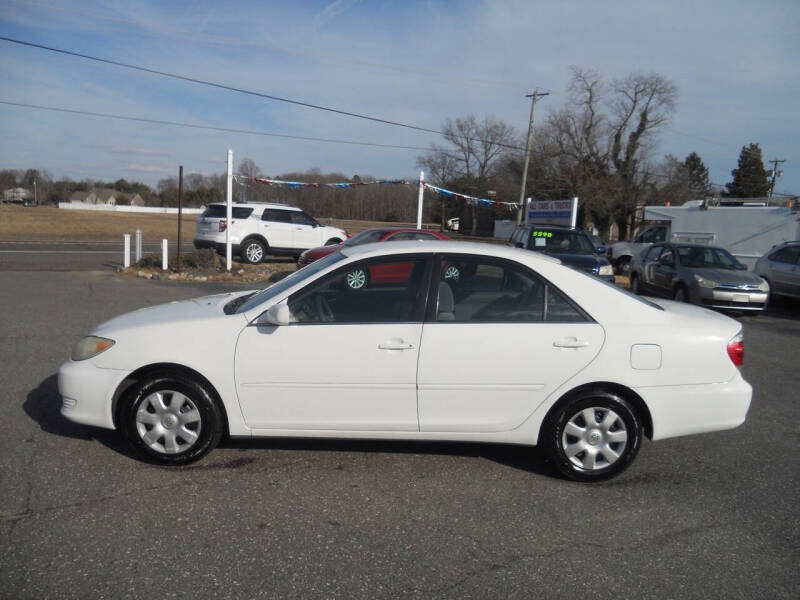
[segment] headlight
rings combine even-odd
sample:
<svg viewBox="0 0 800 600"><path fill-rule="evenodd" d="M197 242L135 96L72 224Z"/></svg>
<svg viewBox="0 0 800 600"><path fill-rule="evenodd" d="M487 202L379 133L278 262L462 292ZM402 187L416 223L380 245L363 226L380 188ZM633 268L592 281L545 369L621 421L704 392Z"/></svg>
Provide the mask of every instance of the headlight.
<svg viewBox="0 0 800 600"><path fill-rule="evenodd" d="M602 265L599 267L598 274L600 276L610 276L614 274L612 265L608 264L606 265Z"/></svg>
<svg viewBox="0 0 800 600"><path fill-rule="evenodd" d="M700 287L705 288L713 288L717 287L718 283L713 280L705 278L697 274L694 274L694 278Z"/></svg>
<svg viewBox="0 0 800 600"><path fill-rule="evenodd" d="M763 292L769 292L770 290L769 284L767 280L762 278L762 282L759 286L759 290Z"/></svg>
<svg viewBox="0 0 800 600"><path fill-rule="evenodd" d="M71 358L74 362L88 359L98 355L111 347L115 344L114 340L95 336L87 336L74 345L71 352Z"/></svg>

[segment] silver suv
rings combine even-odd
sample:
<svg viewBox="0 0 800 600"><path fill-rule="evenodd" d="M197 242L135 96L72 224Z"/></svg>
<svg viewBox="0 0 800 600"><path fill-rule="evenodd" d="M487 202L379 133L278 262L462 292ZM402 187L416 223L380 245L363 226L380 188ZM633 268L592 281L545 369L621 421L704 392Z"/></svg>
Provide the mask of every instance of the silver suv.
<svg viewBox="0 0 800 600"><path fill-rule="evenodd" d="M297 259L302 252L310 248L324 245L337 244L348 238L346 232L338 228L322 225L299 208L278 204L256 203L239 203L232 207L231 237L232 251L250 264L258 264L267 255L289 255ZM227 222L227 206L223 203L209 205L198 218L194 244L196 249L213 248L221 254L225 253Z"/></svg>
<svg viewBox="0 0 800 600"><path fill-rule="evenodd" d="M784 243L774 247L770 251L757 261L754 271L768 281L773 295L800 298L800 241L793 241Z"/></svg>

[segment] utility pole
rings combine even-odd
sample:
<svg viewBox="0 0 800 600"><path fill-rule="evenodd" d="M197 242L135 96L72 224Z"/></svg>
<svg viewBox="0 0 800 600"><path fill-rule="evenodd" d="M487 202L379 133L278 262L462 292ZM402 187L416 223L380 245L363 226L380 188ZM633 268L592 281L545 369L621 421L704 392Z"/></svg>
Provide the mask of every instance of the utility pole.
<svg viewBox="0 0 800 600"><path fill-rule="evenodd" d="M771 202L777 178L783 174L778 169L778 165L782 163L786 162L786 159L773 159L767 162L773 163L773 167L771 176L769 192L768 197L768 203Z"/></svg>
<svg viewBox="0 0 800 600"><path fill-rule="evenodd" d="M521 224L524 210L526 184L529 162L535 113L535 107L538 100L542 97L549 95L549 93L536 90L531 94L527 94L525 98L531 98L531 107L528 132L526 145L524 165L522 177L521 188L517 218L517 225Z"/></svg>

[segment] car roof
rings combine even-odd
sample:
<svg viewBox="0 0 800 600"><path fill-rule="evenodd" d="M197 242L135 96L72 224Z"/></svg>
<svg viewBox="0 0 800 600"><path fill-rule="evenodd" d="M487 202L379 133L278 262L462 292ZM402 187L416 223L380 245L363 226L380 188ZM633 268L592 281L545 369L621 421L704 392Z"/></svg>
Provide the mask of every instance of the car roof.
<svg viewBox="0 0 800 600"><path fill-rule="evenodd" d="M539 261L545 263L558 263L562 261L544 254L499 244L455 241L454 240L444 246L438 241L400 241L389 244L383 243L372 243L349 247L343 247L341 251L346 257L354 257L360 254L364 257L421 252L423 253L472 254L478 255L505 258L520 262Z"/></svg>
<svg viewBox="0 0 800 600"><path fill-rule="evenodd" d="M245 203L237 202L232 204L233 208L240 207L251 208L255 209L260 208L285 209L295 211L301 211L301 208L283 204L256 202L247 202ZM226 202L217 202L208 204L207 206L226 206Z"/></svg>
<svg viewBox="0 0 800 600"><path fill-rule="evenodd" d="M524 228L546 229L550 229L562 231L567 231L583 233L583 234L588 235L583 231L577 228L568 226L561 225L545 224L528 224L518 226Z"/></svg>

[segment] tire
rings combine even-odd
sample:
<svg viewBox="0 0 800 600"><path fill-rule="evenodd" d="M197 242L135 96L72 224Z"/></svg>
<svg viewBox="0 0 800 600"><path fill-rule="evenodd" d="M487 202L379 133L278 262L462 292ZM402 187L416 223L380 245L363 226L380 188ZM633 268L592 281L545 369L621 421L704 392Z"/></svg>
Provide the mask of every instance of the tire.
<svg viewBox="0 0 800 600"><path fill-rule="evenodd" d="M673 299L677 302L688 302L689 300L687 292L685 286L679 284L675 289L673 295Z"/></svg>
<svg viewBox="0 0 800 600"><path fill-rule="evenodd" d="M144 460L164 465L183 465L199 460L217 445L223 434L223 420L222 411L217 403L203 386L181 375L159 374L134 385L124 397L118 411L117 426L135 453Z"/></svg>
<svg viewBox="0 0 800 600"><path fill-rule="evenodd" d="M324 246L335 245L341 243L342 240L341 240L337 238L332 238L325 242Z"/></svg>
<svg viewBox="0 0 800 600"><path fill-rule="evenodd" d="M249 264L258 264L263 261L266 254L266 247L264 243L257 239L248 239L242 244L241 251L241 256L243 260Z"/></svg>
<svg viewBox="0 0 800 600"><path fill-rule="evenodd" d="M615 271L619 274L625 276L629 276L631 269L631 257L625 256L618 259L614 264Z"/></svg>
<svg viewBox="0 0 800 600"><path fill-rule="evenodd" d="M621 396L600 390L590 390L556 406L545 422L542 441L545 452L562 475L575 481L590 482L606 480L618 475L633 462L640 448L642 437L642 424L635 410Z"/></svg>
<svg viewBox="0 0 800 600"><path fill-rule="evenodd" d="M633 272L630 277L630 291L638 296L640 293L640 289L639 280L638 276Z"/></svg>
<svg viewBox="0 0 800 600"><path fill-rule="evenodd" d="M346 286L352 290L359 290L365 288L369 281L369 271L364 267L359 267L346 273L344 277Z"/></svg>

